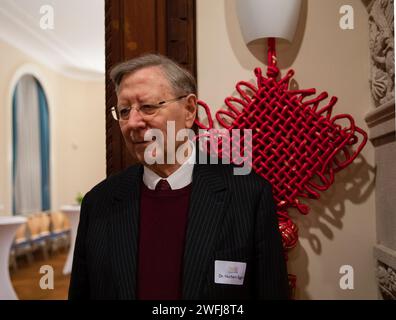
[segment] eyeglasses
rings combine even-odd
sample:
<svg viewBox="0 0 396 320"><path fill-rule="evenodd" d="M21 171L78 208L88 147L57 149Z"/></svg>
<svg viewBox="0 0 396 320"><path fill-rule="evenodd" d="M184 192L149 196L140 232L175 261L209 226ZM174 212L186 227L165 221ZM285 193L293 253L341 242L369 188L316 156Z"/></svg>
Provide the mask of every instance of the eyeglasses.
<svg viewBox="0 0 396 320"><path fill-rule="evenodd" d="M145 104L138 106L116 106L111 108L111 111L114 119L119 121L120 120L128 120L132 109L135 108L138 113L139 111L142 116L151 116L156 114L160 108L169 103L178 101L179 100L187 97L189 95L184 95L168 100L160 101L159 103L155 104Z"/></svg>

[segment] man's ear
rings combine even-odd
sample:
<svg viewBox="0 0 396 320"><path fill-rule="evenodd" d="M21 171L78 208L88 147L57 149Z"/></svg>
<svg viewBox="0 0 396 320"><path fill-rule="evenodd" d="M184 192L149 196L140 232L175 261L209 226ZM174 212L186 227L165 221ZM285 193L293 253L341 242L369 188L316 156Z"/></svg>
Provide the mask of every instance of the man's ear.
<svg viewBox="0 0 396 320"><path fill-rule="evenodd" d="M190 94L186 97L187 103L185 107L185 126L186 128L190 128L193 126L197 113L197 98L195 94Z"/></svg>

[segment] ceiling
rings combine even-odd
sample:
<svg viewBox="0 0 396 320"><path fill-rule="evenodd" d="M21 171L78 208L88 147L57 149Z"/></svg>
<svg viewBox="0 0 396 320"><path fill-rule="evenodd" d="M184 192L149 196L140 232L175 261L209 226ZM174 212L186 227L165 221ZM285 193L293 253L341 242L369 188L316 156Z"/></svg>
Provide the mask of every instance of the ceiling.
<svg viewBox="0 0 396 320"><path fill-rule="evenodd" d="M19 49L28 55L49 67L67 76L87 80L103 80L105 69L105 46L104 23L104 0L0 0L0 39ZM53 29L47 28L51 21L51 10L53 14Z"/></svg>

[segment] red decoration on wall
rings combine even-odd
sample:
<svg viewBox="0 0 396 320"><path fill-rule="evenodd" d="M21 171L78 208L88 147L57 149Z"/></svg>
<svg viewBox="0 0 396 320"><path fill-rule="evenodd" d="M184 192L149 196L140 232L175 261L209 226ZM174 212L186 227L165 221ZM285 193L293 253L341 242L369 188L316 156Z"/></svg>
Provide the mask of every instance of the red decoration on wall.
<svg viewBox="0 0 396 320"><path fill-rule="evenodd" d="M301 214L309 213L309 207L301 202L301 198L320 199L319 191L326 191L334 181L334 174L349 165L361 151L367 141L367 135L361 128L357 127L351 115L346 114L332 115L337 98L333 96L327 103L323 102L328 96L327 92L323 92L317 96L309 99L307 97L315 95L316 89L290 90L289 86L290 80L295 72L290 69L285 76L278 81L279 70L276 65L275 38L268 41L268 64L267 77L263 76L260 67L254 70L257 80L256 85L245 81L239 81L235 87L240 97L226 97L225 102L227 109L216 112L216 118L221 127L230 131L234 129L252 129L252 142L246 141L244 136L239 137L244 155L248 152L250 143L252 166L256 173L269 181L273 187L273 193L276 203L279 225L285 250L296 246L298 239L298 228L289 216L287 208L296 207ZM213 133L209 137L208 147L217 152L219 157L230 156L232 161L232 147L225 155L223 146L224 142L231 143L234 138L231 134L229 141L213 139ZM205 109L209 122L207 126L196 120L200 129L214 129L213 122L209 107L202 100L198 104Z"/></svg>

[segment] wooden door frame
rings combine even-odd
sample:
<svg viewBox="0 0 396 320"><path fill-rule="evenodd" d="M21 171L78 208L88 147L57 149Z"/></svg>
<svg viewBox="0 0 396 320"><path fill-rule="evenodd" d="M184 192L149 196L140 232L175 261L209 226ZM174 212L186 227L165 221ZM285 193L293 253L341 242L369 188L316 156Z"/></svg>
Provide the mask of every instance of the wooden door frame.
<svg viewBox="0 0 396 320"><path fill-rule="evenodd" d="M113 66L120 62L136 57L144 53L153 52L162 54L174 59L196 76L196 0L105 0L105 43L106 75L105 79L106 95L105 121L106 125L106 172L108 177L124 169L133 163L128 153L120 131L119 124L113 118L110 110L117 102L114 86L109 76L109 72ZM176 54L181 52L185 54Z"/></svg>

